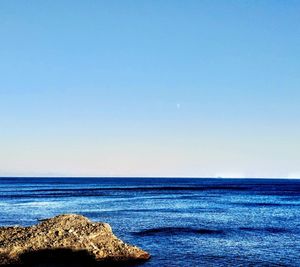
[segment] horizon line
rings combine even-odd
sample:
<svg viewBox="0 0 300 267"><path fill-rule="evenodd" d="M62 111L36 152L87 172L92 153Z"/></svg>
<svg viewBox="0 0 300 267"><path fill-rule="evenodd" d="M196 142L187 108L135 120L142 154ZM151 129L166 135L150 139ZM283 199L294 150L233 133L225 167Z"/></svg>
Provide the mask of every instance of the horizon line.
<svg viewBox="0 0 300 267"><path fill-rule="evenodd" d="M93 179L114 179L112 178L121 179L131 178L148 179L276 179L295 180L300 179L300 177L221 177L223 176L214 177L182 176L0 176L0 179L6 179L21 178L19 179L26 178L42 178L46 179L57 178L63 178L80 179L84 178Z"/></svg>

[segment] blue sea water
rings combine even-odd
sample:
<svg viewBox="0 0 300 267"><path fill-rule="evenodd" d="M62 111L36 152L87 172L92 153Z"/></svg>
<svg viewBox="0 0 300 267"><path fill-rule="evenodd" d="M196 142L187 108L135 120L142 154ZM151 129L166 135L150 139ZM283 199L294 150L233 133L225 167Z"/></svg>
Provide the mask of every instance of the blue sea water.
<svg viewBox="0 0 300 267"><path fill-rule="evenodd" d="M143 264L142 267L159 266L300 266L300 180L262 179L222 179L110 178L0 178L0 226L37 224L38 219L51 217L63 213L75 213L84 215L92 220L108 222L112 227L115 234L126 242L137 245L151 253L151 260Z"/></svg>

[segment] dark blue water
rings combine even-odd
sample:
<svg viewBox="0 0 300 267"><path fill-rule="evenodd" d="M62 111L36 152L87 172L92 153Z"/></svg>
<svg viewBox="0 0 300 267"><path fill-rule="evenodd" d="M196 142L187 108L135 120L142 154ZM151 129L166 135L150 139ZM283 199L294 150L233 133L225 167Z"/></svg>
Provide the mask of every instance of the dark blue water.
<svg viewBox="0 0 300 267"><path fill-rule="evenodd" d="M63 213L76 213L84 215L95 221L105 221L111 225L115 234L127 242L140 246L152 254L152 259L143 265L143 267L154 266L300 266L300 180L254 179L143 179L130 178L108 179L82 178L78 179L54 178L49 179L27 178L20 179L2 178L0 182L0 225L29 225L37 223L38 219L51 217Z"/></svg>

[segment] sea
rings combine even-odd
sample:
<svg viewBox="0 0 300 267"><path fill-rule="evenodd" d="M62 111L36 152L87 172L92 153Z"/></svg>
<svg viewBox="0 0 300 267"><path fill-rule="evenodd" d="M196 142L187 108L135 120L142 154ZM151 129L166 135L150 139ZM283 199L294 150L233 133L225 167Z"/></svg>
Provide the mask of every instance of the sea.
<svg viewBox="0 0 300 267"><path fill-rule="evenodd" d="M18 225L27 226L38 223L38 220L64 213L73 213L83 215L94 221L106 222L111 225L114 233L125 242L136 245L151 253L151 259L140 265L144 267L157 266L267 266L300 266L300 179L267 179L167 178L0 178L0 226Z"/></svg>

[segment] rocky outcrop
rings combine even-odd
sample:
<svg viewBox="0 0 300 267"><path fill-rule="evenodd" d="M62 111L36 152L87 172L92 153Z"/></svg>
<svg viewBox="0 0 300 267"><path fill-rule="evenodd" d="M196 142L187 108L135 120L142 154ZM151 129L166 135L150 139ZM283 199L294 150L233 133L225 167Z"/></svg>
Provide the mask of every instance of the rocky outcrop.
<svg viewBox="0 0 300 267"><path fill-rule="evenodd" d="M4 227L0 228L0 265L11 264L22 264L35 261L45 261L49 260L58 262L62 259L67 260L73 260L77 262L84 259L96 262L114 262L125 261L146 260L151 257L148 253L135 246L128 245L119 239L113 234L110 226L106 223L95 223L80 215L60 215L53 218L44 220L40 223L34 226L28 227Z"/></svg>

